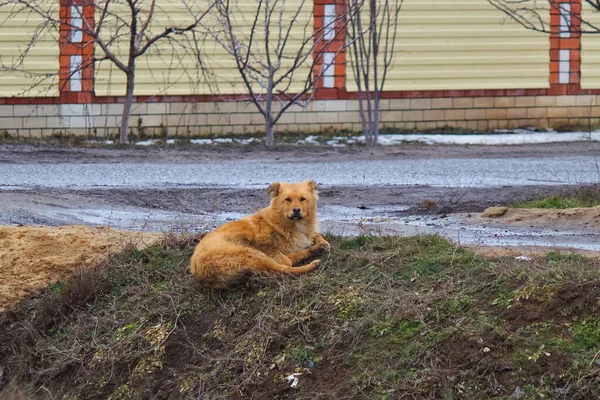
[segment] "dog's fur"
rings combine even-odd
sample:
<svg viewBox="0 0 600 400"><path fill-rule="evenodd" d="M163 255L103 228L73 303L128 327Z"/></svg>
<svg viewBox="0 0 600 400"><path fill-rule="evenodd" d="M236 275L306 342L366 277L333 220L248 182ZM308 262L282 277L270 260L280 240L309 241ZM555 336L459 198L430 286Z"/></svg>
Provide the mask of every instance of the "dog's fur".
<svg viewBox="0 0 600 400"><path fill-rule="evenodd" d="M315 260L306 265L294 267L311 258L319 255L329 250L330 244L320 235L316 212L316 203L318 199L317 186L313 180L299 183L273 183L267 191L271 199L270 205L255 214L236 221L227 223L205 236L197 246L191 259L191 272L200 282L209 286L224 288L232 285L248 274L261 273L278 273L301 274L314 270L320 265L320 260Z"/></svg>

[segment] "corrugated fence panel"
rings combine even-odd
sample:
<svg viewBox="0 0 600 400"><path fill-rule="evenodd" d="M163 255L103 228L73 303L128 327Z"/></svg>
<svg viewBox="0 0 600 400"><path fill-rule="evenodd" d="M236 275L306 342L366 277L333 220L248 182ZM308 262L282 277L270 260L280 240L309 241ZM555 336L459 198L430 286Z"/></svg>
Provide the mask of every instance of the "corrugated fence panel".
<svg viewBox="0 0 600 400"><path fill-rule="evenodd" d="M143 56L138 58L134 94L139 95L233 94L243 94L247 92L232 55L227 52L214 36L224 37L221 26L218 22L217 12L213 9L203 20L204 27L197 30L206 32L208 27L211 33L178 35L173 35L168 39L159 41ZM195 20L191 13L201 12L201 8L189 10L189 6L200 6L193 3L175 2L167 0L157 0L157 9L150 27L150 35L162 32L167 27L172 26L185 27ZM290 21L294 12L301 7L301 13L291 32L290 39L285 48L285 54L292 55L299 49L304 38L311 34L313 29L312 9L314 4L310 1L288 0L285 4L283 19L284 32ZM103 61L96 66L95 91L97 95L125 95L126 77L111 61ZM245 1L233 7L233 23L236 33L243 43L249 37L257 2ZM256 56L250 59L256 67L264 58L264 44L258 46L257 42L264 38L264 25L258 25L254 46ZM126 37L121 37L112 43L111 47L123 61L127 59L128 42ZM297 72L287 91L293 92L301 87L303 82L302 78L310 71L306 64ZM106 27L103 31L105 39L117 36L120 32L117 28L119 24L115 17L106 21ZM121 18L126 18L128 10L124 6L114 10ZM273 38L271 42L275 45L278 31L277 26L273 26ZM104 53L97 45L96 50L97 57ZM289 57L283 60L284 64L292 61ZM261 92L259 85L254 85L256 91ZM208 0L203 6L209 6ZM96 20L100 19L97 12Z"/></svg>
<svg viewBox="0 0 600 400"><path fill-rule="evenodd" d="M485 0L405 0L399 15L395 52L384 90L448 90L531 88L549 88L549 35L528 30L508 18ZM357 87L352 68L348 64L346 86L349 91L356 91ZM540 10L542 15L550 15L546 10ZM353 60L351 50L346 60Z"/></svg>
<svg viewBox="0 0 600 400"><path fill-rule="evenodd" d="M582 33L581 42L581 87L587 89L595 89L600 88L600 33L595 34L589 33ZM582 4L582 20L592 26L582 23L582 30L590 31L595 27L600 30L600 14L590 5L585 0Z"/></svg>
<svg viewBox="0 0 600 400"><path fill-rule="evenodd" d="M58 96L59 49L58 28L55 24L45 23L43 18L34 12L20 5L11 3L0 6L0 97L51 97ZM45 12L52 19L58 19L59 6L57 1L44 0L36 3L37 7Z"/></svg>

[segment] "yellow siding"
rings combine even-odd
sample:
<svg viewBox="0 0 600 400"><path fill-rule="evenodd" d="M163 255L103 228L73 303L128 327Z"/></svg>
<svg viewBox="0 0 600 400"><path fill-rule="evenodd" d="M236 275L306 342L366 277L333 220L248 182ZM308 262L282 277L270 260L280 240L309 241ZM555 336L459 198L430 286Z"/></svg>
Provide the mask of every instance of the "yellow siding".
<svg viewBox="0 0 600 400"><path fill-rule="evenodd" d="M235 67L235 61L210 34L196 34L196 43L191 34L184 36L172 36L172 40L161 40L145 55L138 58L134 94L139 95L231 94L242 94L247 92L239 73ZM162 32L166 26L185 26L190 24L193 20L183 3L166 0L157 0L157 13L150 26L152 34ZM97 95L125 95L125 75L110 60L97 64L95 90ZM312 2L307 0L302 7L301 21L295 24L292 33L293 40L289 42L286 48L286 54L293 54L299 47L306 32L312 32ZM243 39L249 33L257 2L248 2L236 7L233 21L237 33ZM284 20L288 25L292 14L301 4L300 0L286 1ZM220 29L214 9L203 21L205 26L216 31ZM121 40L113 45L120 55L125 61L128 45L126 40ZM199 68L196 56L195 42L208 71L207 75ZM303 79L296 79L288 91L298 90ZM305 76L309 70L306 65L296 76ZM264 45L259 47L261 59L264 55ZM111 33L108 29L104 31L104 37L110 37ZM97 45L96 52L98 56L102 54L102 50ZM264 27L259 27L259 35L264 31ZM121 16L126 15L127 10L123 9ZM114 28L114 21L110 22Z"/></svg>
<svg viewBox="0 0 600 400"><path fill-rule="evenodd" d="M600 88L600 38L599 34L587 34L583 33L581 39L581 87L587 89ZM594 11L593 7L586 2L582 2L582 20L590 23L592 26L600 28L600 13ZM593 28L582 26L584 30L590 30Z"/></svg>
<svg viewBox="0 0 600 400"><path fill-rule="evenodd" d="M43 25L44 21L40 16L18 5L9 5L0 6L0 97L47 97L58 96L59 47L58 42L58 30L56 26L48 25ZM46 10L54 19L58 18L58 1L45 0L36 3L40 8ZM32 47L27 50L34 35L38 35ZM21 56L24 52L26 54L21 63Z"/></svg>
<svg viewBox="0 0 600 400"><path fill-rule="evenodd" d="M548 35L527 30L511 20L485 0L405 0L399 15L395 52L384 90L434 90L544 88L549 87L549 39ZM347 89L351 91L357 90L351 66L347 65ZM352 54L348 54L347 61L352 62Z"/></svg>

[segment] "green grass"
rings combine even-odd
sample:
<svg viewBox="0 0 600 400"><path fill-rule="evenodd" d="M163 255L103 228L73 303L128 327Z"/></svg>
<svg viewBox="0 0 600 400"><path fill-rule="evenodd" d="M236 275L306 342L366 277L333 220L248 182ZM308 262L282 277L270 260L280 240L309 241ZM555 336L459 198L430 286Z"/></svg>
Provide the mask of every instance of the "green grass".
<svg viewBox="0 0 600 400"><path fill-rule="evenodd" d="M556 195L551 197L546 198L514 203L511 207L518 208L531 208L554 209L562 209L577 208L594 207L600 205L600 192L596 190L595 193L591 191L581 191L569 196Z"/></svg>
<svg viewBox="0 0 600 400"><path fill-rule="evenodd" d="M319 398L319 393L327 393L328 398L381 399L509 399L518 387L524 399L554 398L575 399L594 398L600 388L600 366L595 357L600 345L600 266L598 260L558 251L522 264L510 257L482 258L437 236L328 238L333 250L317 271L301 278L257 277L232 290L213 290L199 286L188 273L193 240L172 240L144 250L128 250L111 258L103 269L79 272L70 279L58 282L0 315L0 399L18 393L34 398L129 399L164 397L225 399L232 398ZM284 378L294 372L302 372L298 388L292 390Z"/></svg>

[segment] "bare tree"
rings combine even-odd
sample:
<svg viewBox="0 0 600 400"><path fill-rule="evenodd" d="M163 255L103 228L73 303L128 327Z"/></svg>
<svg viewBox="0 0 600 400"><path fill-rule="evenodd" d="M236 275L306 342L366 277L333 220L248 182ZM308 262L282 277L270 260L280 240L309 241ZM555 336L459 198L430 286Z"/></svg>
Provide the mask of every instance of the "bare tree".
<svg viewBox="0 0 600 400"><path fill-rule="evenodd" d="M385 86L387 75L392 66L392 62L395 48L398 19L403 0L347 0L348 8L357 10L357 12L348 14L347 29L347 41L351 44L349 48L352 71L357 85L359 100L359 109L363 131L367 144L374 145L378 143L380 111L380 96Z"/></svg>
<svg viewBox="0 0 600 400"><path fill-rule="evenodd" d="M548 0L544 1L534 0L488 0L488 2L501 11L507 16L526 28L535 31L545 33L553 33L549 21L549 9L554 10L566 17L561 19L561 31L575 33L600 33L600 27L586 19L583 19L580 13L576 13L571 14L570 9L564 8L571 5L563 1L555 0ZM596 0L584 0L584 2L590 5L595 12L600 12L600 1Z"/></svg>
<svg viewBox="0 0 600 400"><path fill-rule="evenodd" d="M321 27L313 28L313 1L301 0L297 3L287 0L260 0L251 3L252 13L247 12L248 3L237 0L217 0L216 7L219 23L217 27L210 28L215 38L225 50L235 61L235 67L240 74L250 100L256 107L265 120L266 145L271 146L274 142L274 126L285 112L293 105L305 106L313 99L315 85L333 65L325 62L325 53L330 53L332 59L343 50L344 44L333 49L331 43L341 36L343 29L339 29L345 20L344 15L337 15ZM240 5L247 7L242 9Z"/></svg>
<svg viewBox="0 0 600 400"><path fill-rule="evenodd" d="M136 63L138 59L147 53L159 41L170 40L173 36L191 34L195 31L214 5L207 1L205 10L197 10L191 1L181 0L189 13L189 21L184 25L178 25L174 24L166 27L157 33L152 32L151 25L157 15L156 8L156 0L100 0L93 2L97 21L93 23L82 15L71 16L71 21L61 21L71 28L71 32L78 32L92 39L82 45L97 45L104 53L90 60L83 60L77 69L70 71L71 75L85 68L92 63L108 60L126 75L126 90L119 136L120 143L128 143L128 136L129 118L131 114L135 84ZM49 13L47 7L43 7L44 2L33 0L8 0L9 3L16 7L14 13L24 10L37 14L43 21L30 42L29 48L33 47L40 30L50 28L57 29L61 22L56 13ZM121 45L125 41L125 51L121 51ZM79 23L72 23L75 16ZM26 57L25 51L22 58Z"/></svg>

